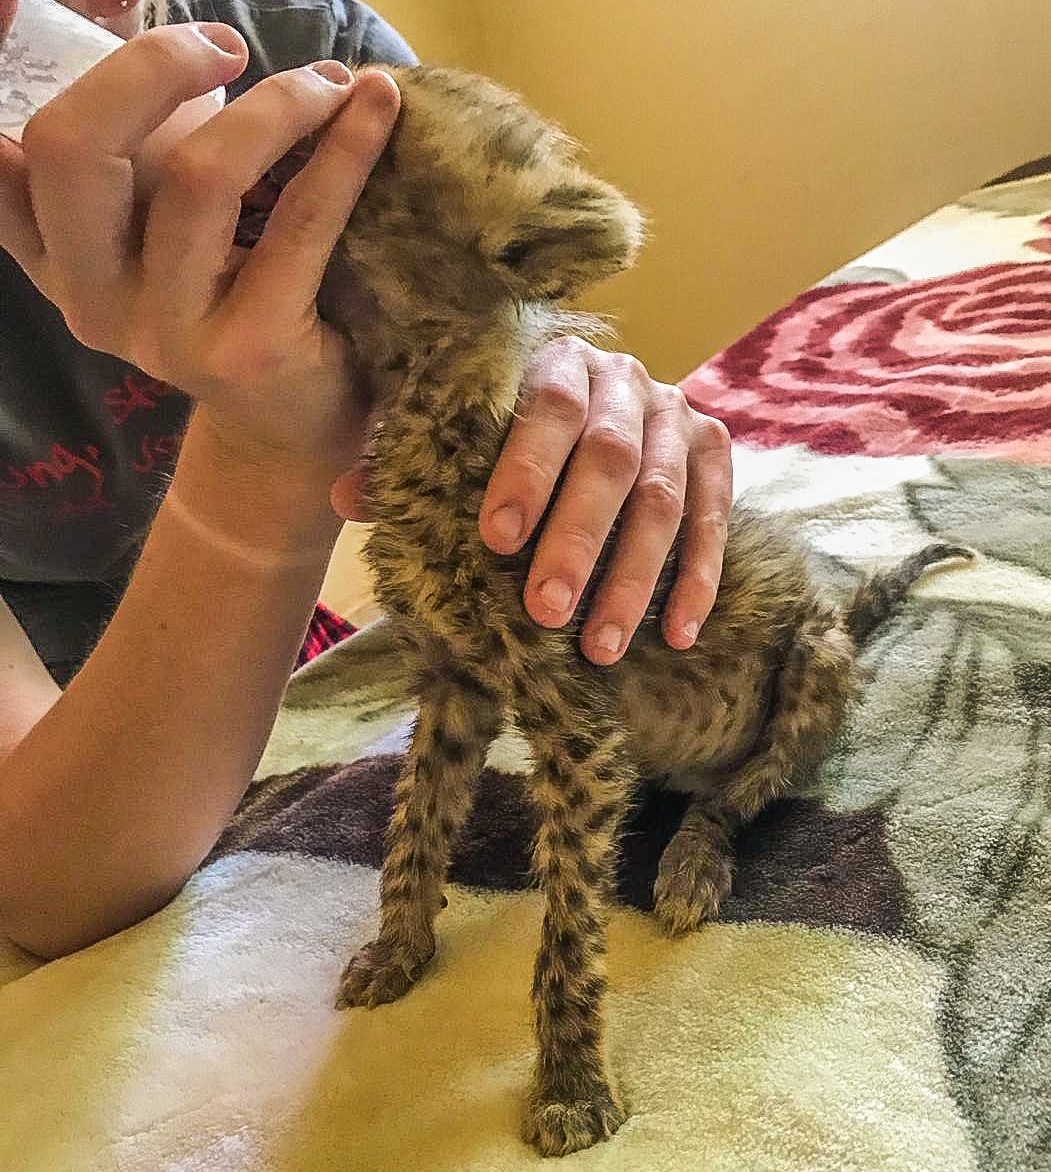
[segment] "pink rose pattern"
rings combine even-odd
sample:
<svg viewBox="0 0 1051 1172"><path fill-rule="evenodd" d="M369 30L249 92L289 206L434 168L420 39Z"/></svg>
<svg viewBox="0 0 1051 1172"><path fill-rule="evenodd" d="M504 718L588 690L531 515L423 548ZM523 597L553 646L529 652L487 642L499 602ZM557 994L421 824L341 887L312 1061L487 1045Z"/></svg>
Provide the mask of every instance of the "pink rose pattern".
<svg viewBox="0 0 1051 1172"><path fill-rule="evenodd" d="M999 264L934 279L896 284L859 284L813 288L686 378L681 385L692 404L726 421L735 439L766 448L801 442L824 454L970 453L1031 462L1051 462L1051 262Z"/></svg>

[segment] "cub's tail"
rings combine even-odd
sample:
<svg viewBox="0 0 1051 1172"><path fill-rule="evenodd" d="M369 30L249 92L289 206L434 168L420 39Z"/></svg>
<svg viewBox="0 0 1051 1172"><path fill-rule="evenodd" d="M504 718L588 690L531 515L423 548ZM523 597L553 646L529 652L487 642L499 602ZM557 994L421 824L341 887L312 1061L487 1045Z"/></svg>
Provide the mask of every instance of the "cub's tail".
<svg viewBox="0 0 1051 1172"><path fill-rule="evenodd" d="M965 547L946 544L933 544L906 559L892 570L875 573L862 583L847 608L845 618L847 628L858 646L863 645L878 626L893 614L903 603L911 587L929 567L946 561L962 559L972 563L976 557L975 552Z"/></svg>

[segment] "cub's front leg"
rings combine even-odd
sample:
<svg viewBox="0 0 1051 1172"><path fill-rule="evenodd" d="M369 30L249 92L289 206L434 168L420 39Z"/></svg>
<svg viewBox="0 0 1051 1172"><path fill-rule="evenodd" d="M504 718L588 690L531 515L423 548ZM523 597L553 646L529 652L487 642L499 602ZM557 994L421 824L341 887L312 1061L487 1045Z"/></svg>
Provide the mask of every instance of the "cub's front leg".
<svg viewBox="0 0 1051 1172"><path fill-rule="evenodd" d="M526 1138L545 1156L569 1154L613 1135L627 1116L611 1084L606 1061L604 1037L606 918L620 824L636 779L623 754L622 739L617 730L589 725L571 735L542 727L522 728L535 748L537 769L531 785L541 818L535 849L535 867L547 900L533 984L538 1053L524 1129Z"/></svg>
<svg viewBox="0 0 1051 1172"><path fill-rule="evenodd" d="M473 686L461 667L454 686L444 671L436 669L420 678L420 706L412 746L395 790L395 807L387 833L387 847L380 885L381 925L378 937L355 955L343 972L337 1007L374 1006L395 1000L409 989L435 951L434 920L442 905L450 844L470 811L473 783L484 764L486 751L499 730L500 707L496 698L480 684Z"/></svg>

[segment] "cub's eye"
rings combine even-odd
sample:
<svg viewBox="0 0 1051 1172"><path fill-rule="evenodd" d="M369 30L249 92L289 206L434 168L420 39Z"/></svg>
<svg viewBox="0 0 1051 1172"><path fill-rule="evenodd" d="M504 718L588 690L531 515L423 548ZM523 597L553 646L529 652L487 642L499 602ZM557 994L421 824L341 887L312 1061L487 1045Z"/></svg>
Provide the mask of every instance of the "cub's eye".
<svg viewBox="0 0 1051 1172"><path fill-rule="evenodd" d="M497 262L513 269L518 268L528 256L532 247L531 242L521 239L514 239L507 243L496 255Z"/></svg>

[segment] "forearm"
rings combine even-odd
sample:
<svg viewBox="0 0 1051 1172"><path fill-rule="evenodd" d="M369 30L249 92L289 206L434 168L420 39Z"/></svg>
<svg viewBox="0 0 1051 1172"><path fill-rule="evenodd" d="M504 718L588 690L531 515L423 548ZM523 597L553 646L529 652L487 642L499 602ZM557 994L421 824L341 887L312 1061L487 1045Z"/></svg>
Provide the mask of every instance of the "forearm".
<svg viewBox="0 0 1051 1172"><path fill-rule="evenodd" d="M339 529L323 484L278 465L236 456L219 441L201 411L190 426L168 498L162 505L122 604L86 665L49 711L0 765L0 923L9 934L34 951L50 954L68 951L132 924L170 899L212 846L247 785L263 751Z"/></svg>

